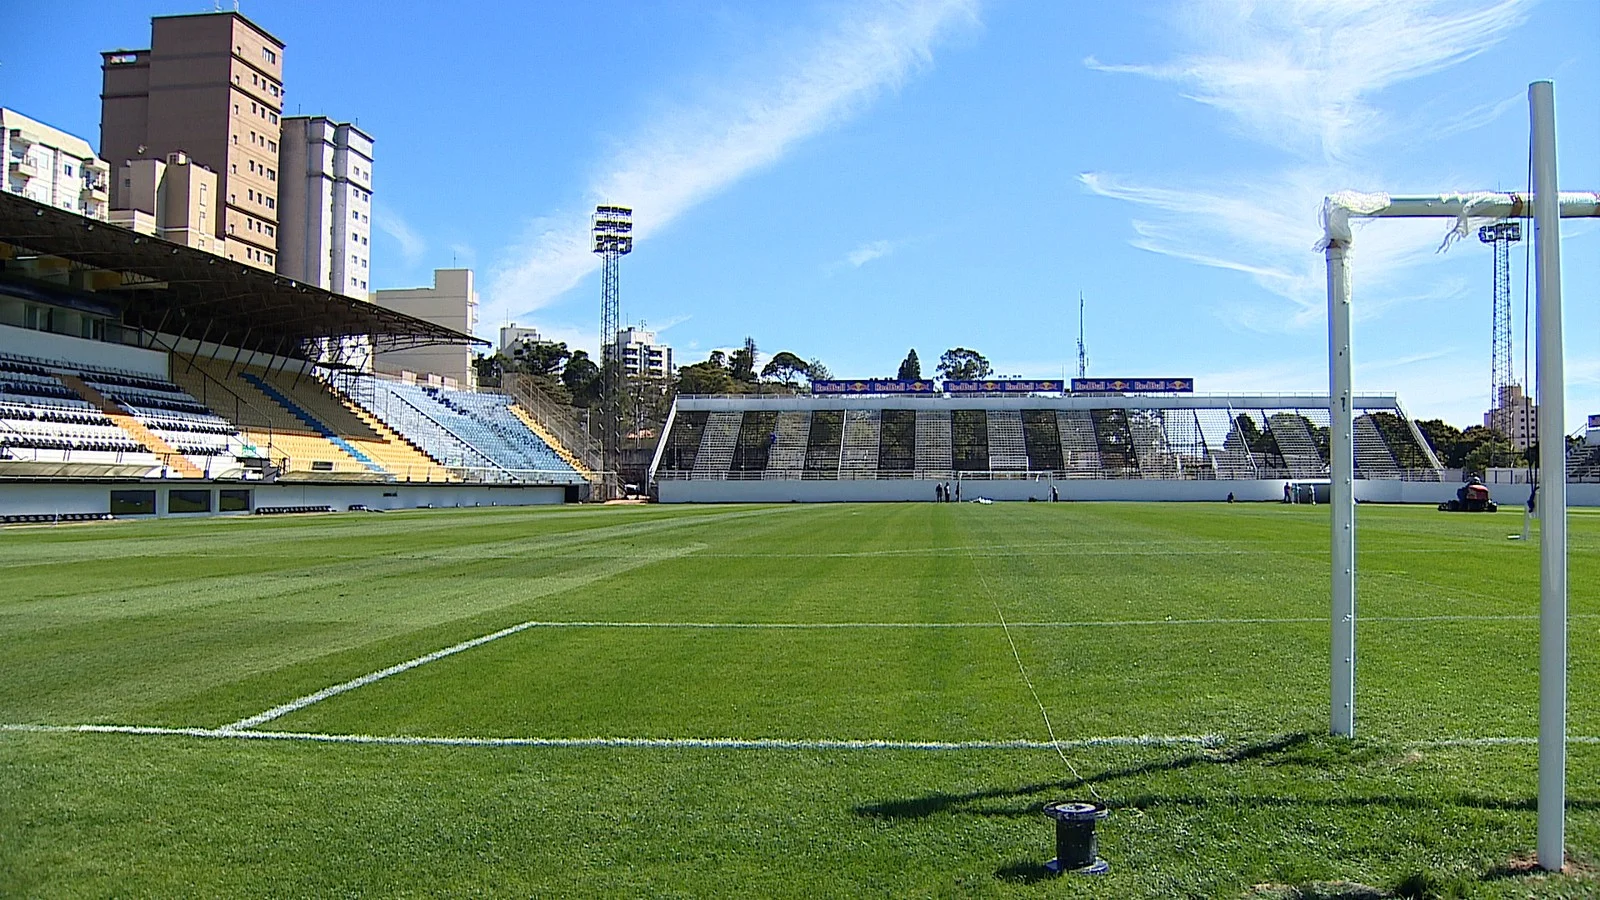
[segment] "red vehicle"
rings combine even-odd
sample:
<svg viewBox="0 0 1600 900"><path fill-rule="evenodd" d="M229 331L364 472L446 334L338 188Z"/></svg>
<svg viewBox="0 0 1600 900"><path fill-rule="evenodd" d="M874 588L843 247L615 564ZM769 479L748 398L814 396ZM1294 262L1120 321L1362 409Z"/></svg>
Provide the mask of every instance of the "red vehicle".
<svg viewBox="0 0 1600 900"><path fill-rule="evenodd" d="M1457 492L1457 499L1439 504L1438 509L1442 511L1465 512L1497 512L1498 506L1491 498L1489 488L1475 477L1471 482L1462 486Z"/></svg>

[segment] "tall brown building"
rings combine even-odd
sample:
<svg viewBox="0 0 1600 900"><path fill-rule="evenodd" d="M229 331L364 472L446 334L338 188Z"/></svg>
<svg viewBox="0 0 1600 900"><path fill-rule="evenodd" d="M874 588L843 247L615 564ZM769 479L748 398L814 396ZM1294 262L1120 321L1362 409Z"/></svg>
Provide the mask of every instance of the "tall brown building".
<svg viewBox="0 0 1600 900"><path fill-rule="evenodd" d="M133 159L163 159L176 151L218 174L221 215L215 217L216 234L227 257L273 271L277 255L280 118L282 111L282 43L236 11L153 17L150 49L103 52L101 155L114 171ZM112 209L128 208L120 175L112 185Z"/></svg>

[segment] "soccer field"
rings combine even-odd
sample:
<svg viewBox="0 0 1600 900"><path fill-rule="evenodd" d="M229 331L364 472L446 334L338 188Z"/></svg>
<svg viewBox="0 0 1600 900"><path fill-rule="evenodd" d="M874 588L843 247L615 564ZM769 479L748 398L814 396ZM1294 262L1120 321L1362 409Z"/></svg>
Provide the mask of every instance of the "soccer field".
<svg viewBox="0 0 1600 900"><path fill-rule="evenodd" d="M1572 514L1568 842L1577 873L1549 878L1519 872L1535 841L1538 542L1509 542L1521 515L1449 515L1422 508L1360 508L1358 741L1328 738L1328 508L1249 504L927 504L560 508L113 523L0 531L0 895L477 894L600 896L1294 896L1289 887L1341 880L1483 897L1600 895L1600 514ZM1097 796L1114 808L1099 830L1110 876L1044 879L1041 864L1054 854L1044 802Z"/></svg>

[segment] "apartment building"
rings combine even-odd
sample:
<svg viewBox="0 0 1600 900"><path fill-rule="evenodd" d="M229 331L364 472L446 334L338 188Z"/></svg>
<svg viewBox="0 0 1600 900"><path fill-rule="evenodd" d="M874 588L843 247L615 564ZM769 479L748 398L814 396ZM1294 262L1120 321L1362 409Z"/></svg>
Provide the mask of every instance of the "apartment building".
<svg viewBox="0 0 1600 900"><path fill-rule="evenodd" d="M293 116L282 118L279 184L278 272L306 283L365 300L370 295L373 138L351 123L340 123L323 116Z"/></svg>
<svg viewBox="0 0 1600 900"><path fill-rule="evenodd" d="M670 378L674 371L671 347L657 343L656 333L633 327L618 331L614 347L607 349L606 359L619 352L624 371L629 377Z"/></svg>
<svg viewBox="0 0 1600 900"><path fill-rule="evenodd" d="M434 271L434 285L430 288L379 290L374 293L373 300L379 305L470 334L477 323L478 299L472 269L440 269ZM435 375L464 387L476 387L476 373L472 363L472 347L464 345L446 345L404 350L377 350L372 366L378 372L398 375L406 372Z"/></svg>
<svg viewBox="0 0 1600 900"><path fill-rule="evenodd" d="M4 191L95 219L106 220L108 208L108 167L94 152L87 141L39 122L10 109L0 108L0 157L5 167L0 185Z"/></svg>
<svg viewBox="0 0 1600 900"><path fill-rule="evenodd" d="M215 173L195 163L182 153L171 153L166 160L147 159L133 160L120 167L116 181L124 207L112 209L108 217L111 222L134 231L209 252L219 253L223 243L216 237L214 225L217 213L218 179Z"/></svg>
<svg viewBox="0 0 1600 900"><path fill-rule="evenodd" d="M284 90L282 81L283 43L239 13L232 11L153 17L150 48L102 53L101 156L116 166L142 159L164 160L177 151L216 174L219 213L211 218L225 257L275 272L278 254L279 157ZM112 184L112 206L131 209L120 194L121 184Z"/></svg>

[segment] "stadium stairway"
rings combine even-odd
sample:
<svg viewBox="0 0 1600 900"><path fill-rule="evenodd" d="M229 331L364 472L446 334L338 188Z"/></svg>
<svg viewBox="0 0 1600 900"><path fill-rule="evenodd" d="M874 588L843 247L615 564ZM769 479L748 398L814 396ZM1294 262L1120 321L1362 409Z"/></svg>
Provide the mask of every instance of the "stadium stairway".
<svg viewBox="0 0 1600 900"><path fill-rule="evenodd" d="M918 409L916 413L916 470L918 477L942 479L954 477L950 414L948 410L926 410Z"/></svg>
<svg viewBox="0 0 1600 900"><path fill-rule="evenodd" d="M383 467L364 452L339 435L263 378L250 372L242 372L241 378L256 388L268 398L286 410L314 432L365 466L369 471L380 474L388 474Z"/></svg>
<svg viewBox="0 0 1600 900"><path fill-rule="evenodd" d="M990 468L994 470L1027 470L1029 466L1020 411L1008 409L988 410L987 419L987 436Z"/></svg>
<svg viewBox="0 0 1600 900"><path fill-rule="evenodd" d="M516 417L580 474L584 479L593 483L599 483L599 476L530 414L517 403L511 403L508 408Z"/></svg>
<svg viewBox="0 0 1600 900"><path fill-rule="evenodd" d="M876 477L879 458L880 410L845 410L842 444L838 479L872 479Z"/></svg>
<svg viewBox="0 0 1600 900"><path fill-rule="evenodd" d="M1182 478L1182 468L1176 454L1172 453L1166 433L1164 420L1158 411L1144 410L1127 417L1134 451L1142 477L1151 478Z"/></svg>
<svg viewBox="0 0 1600 900"><path fill-rule="evenodd" d="M166 465L183 477L190 478L203 478L205 473L184 455L148 428L130 413L76 376L57 373L56 378L84 399L98 408L104 415L146 449L164 460Z"/></svg>
<svg viewBox="0 0 1600 900"><path fill-rule="evenodd" d="M1268 425L1275 438L1291 476L1296 478L1326 476L1327 469L1304 418L1299 415L1290 413L1275 413L1268 418Z"/></svg>
<svg viewBox="0 0 1600 900"><path fill-rule="evenodd" d="M1093 419L1088 411L1077 409L1057 410L1057 422L1062 448L1063 466L1069 477L1099 478L1103 470Z"/></svg>
<svg viewBox="0 0 1600 900"><path fill-rule="evenodd" d="M777 416L775 429L776 439L769 453L767 465L762 478L771 479L801 479L804 468L810 429L810 412L780 411Z"/></svg>
<svg viewBox="0 0 1600 900"><path fill-rule="evenodd" d="M170 379L195 397L210 396L214 398L209 404L237 428L247 447L271 448L274 462L281 462L288 473L332 473L339 476L373 477L373 473L352 456L325 439L242 377L243 372L218 361L174 358ZM222 401L230 395L236 402Z"/></svg>
<svg viewBox="0 0 1600 900"><path fill-rule="evenodd" d="M1126 410L1113 408L1090 410L1090 416L1094 424L1094 433L1098 444L1103 477L1140 477L1137 460L1133 450L1133 441Z"/></svg>
<svg viewBox="0 0 1600 900"><path fill-rule="evenodd" d="M1354 418L1355 467L1360 478L1400 478L1402 473L1400 468L1377 426L1370 415L1361 415Z"/></svg>
<svg viewBox="0 0 1600 900"><path fill-rule="evenodd" d="M707 419L693 466L693 477L699 478L724 476L730 469L737 440L742 424L743 412L711 412Z"/></svg>

